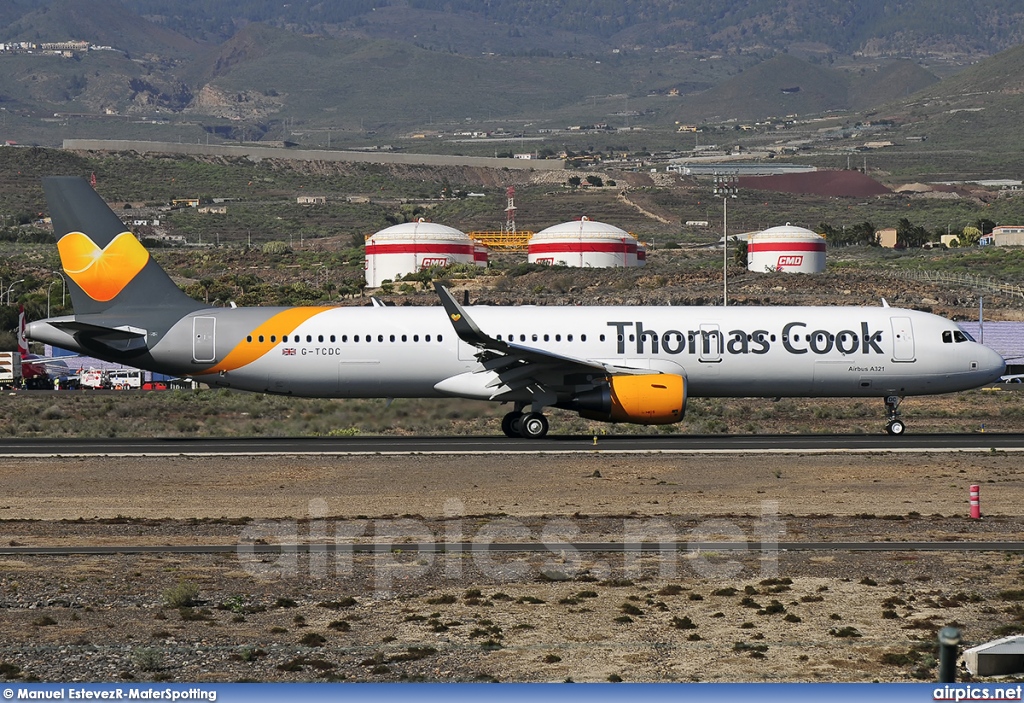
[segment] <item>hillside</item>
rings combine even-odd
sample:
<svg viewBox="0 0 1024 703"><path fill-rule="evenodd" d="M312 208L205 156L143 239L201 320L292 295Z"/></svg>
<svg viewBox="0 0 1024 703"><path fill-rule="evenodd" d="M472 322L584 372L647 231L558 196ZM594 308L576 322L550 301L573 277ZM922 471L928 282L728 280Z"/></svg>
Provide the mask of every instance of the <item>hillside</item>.
<svg viewBox="0 0 1024 703"><path fill-rule="evenodd" d="M28 12L5 26L0 36L0 40L23 41L65 41L73 39L83 39L97 45L111 46L136 56L158 56L165 59L183 59L193 57L199 49L199 43L165 27L150 22L136 15L116 0L51 0L43 3L32 3Z"/></svg>
<svg viewBox="0 0 1024 703"><path fill-rule="evenodd" d="M254 0L214 3L203 0L123 0L129 9L197 39L225 40L246 23L263 22L309 34L352 35L406 41L429 49L474 55L487 52L519 55L546 51L554 55L603 53L614 47L670 48L697 51L731 52L767 49L771 52L798 48L810 55L939 55L984 56L1024 41L1024 12L1016 0L862 0L854 4L840 0L741 0L725 4L669 0L632 0L626 3L603 0L568 0L556 3L513 0L351 0L340 4L301 0L277 4Z"/></svg>
<svg viewBox="0 0 1024 703"><path fill-rule="evenodd" d="M512 134L524 137L517 149L558 154L561 150L626 157L691 148L698 143L755 151L792 143L788 151L830 168L846 166L851 153L868 141L893 141L893 148L873 156L873 166L900 179L1015 176L1013 116L1018 114L1024 48L1010 49L950 76L957 65L1000 45L1014 30L991 21L1017 16L1003 0L981 0L948 16L963 24L977 19L989 34L984 46L975 42L976 29L942 19L929 24L919 8L946 9L942 0L863 6L853 18L831 0L796 0L780 5L768 19L761 0L749 0L713 16L690 5L643 0L624 6L601 3L528 4L499 0L471 9L463 3L404 2L346 3L344 9L300 2L279 6L240 0L230 18L217 9L223 4L153 0L53 0L36 4L13 0L1 12L15 20L0 29L0 37L51 41L73 38L115 46L116 51L88 51L68 58L36 52L0 52L0 126L3 140L56 146L67 137L173 140L289 140L305 147L382 147L453 154L490 155L510 149ZM703 124L719 133L702 139L678 136L676 124ZM837 29L821 29L828 22L839 23L856 55L837 53ZM463 139L454 133L484 134L503 131L505 141ZM837 138L822 136L828 127L809 120L834 115ZM749 129L750 123L791 116L789 123ZM864 136L860 125L883 123ZM902 51L919 59L885 58Z"/></svg>

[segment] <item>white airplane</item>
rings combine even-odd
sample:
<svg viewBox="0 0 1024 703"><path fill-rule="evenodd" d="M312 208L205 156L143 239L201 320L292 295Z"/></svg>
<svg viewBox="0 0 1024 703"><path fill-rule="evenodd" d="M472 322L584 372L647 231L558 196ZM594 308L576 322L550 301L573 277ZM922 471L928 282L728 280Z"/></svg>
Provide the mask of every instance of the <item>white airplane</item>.
<svg viewBox="0 0 1024 703"><path fill-rule="evenodd" d="M443 286L436 285L441 307L208 307L186 296L83 178L53 177L43 181L64 271L68 276L75 314L33 322L27 327L30 338L89 355L161 373L191 377L215 387L300 396L348 398L457 397L512 403L501 424L505 435L538 439L549 431L544 408L564 408L590 419L651 425L681 422L688 397L883 397L889 434L905 432L897 407L904 396L947 393L974 388L998 379L1006 369L1001 355L974 341L950 320L917 311L884 307L462 307Z"/></svg>

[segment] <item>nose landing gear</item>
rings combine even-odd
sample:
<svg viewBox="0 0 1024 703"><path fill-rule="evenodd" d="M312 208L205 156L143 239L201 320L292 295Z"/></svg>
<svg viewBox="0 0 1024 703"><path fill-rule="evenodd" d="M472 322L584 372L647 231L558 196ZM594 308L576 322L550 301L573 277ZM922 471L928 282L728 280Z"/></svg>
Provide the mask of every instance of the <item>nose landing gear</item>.
<svg viewBox="0 0 1024 703"><path fill-rule="evenodd" d="M884 399L887 419L886 430L889 435L899 436L903 434L906 428L904 423L900 418L901 414L898 409L901 402L902 398L898 396L888 396Z"/></svg>

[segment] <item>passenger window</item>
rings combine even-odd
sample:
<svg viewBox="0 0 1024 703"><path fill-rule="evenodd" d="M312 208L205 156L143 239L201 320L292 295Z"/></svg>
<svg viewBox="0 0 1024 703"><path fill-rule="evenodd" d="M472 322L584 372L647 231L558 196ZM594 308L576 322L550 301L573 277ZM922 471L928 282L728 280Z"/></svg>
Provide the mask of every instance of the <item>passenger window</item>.
<svg viewBox="0 0 1024 703"><path fill-rule="evenodd" d="M419 336L417 335L413 335L413 340L414 342L418 342L419 340Z"/></svg>
<svg viewBox="0 0 1024 703"><path fill-rule="evenodd" d="M555 336L555 340L556 342L560 342L561 340L561 336L560 334L556 334Z"/></svg>
<svg viewBox="0 0 1024 703"><path fill-rule="evenodd" d="M585 334L584 334L580 336L582 342L586 342L587 339ZM602 338L603 340L603 336L602 334Z"/></svg>
<svg viewBox="0 0 1024 703"><path fill-rule="evenodd" d="M401 341L404 342L408 341L407 340L407 335L402 334L404 335L401 336Z"/></svg>
<svg viewBox="0 0 1024 703"><path fill-rule="evenodd" d="M334 343L335 341L336 343L336 336L334 335L330 335L330 342Z"/></svg>
<svg viewBox="0 0 1024 703"><path fill-rule="evenodd" d="M318 342L322 342L321 343L325 340L324 339L323 335L319 335L318 338Z"/></svg>
<svg viewBox="0 0 1024 703"><path fill-rule="evenodd" d="M354 342L359 342L360 340L360 336L355 334L353 338Z"/></svg>
<svg viewBox="0 0 1024 703"><path fill-rule="evenodd" d="M430 342L431 341L431 337L429 334L425 336L425 340L426 342Z"/></svg>
<svg viewBox="0 0 1024 703"><path fill-rule="evenodd" d="M258 337L258 341L261 343L265 342L264 341L264 337L265 336L261 335Z"/></svg>
<svg viewBox="0 0 1024 703"><path fill-rule="evenodd" d="M282 338L282 342L287 343L288 341L288 335L283 335Z"/></svg>
<svg viewBox="0 0 1024 703"><path fill-rule="evenodd" d="M390 335L390 342L392 342L392 343L396 341L396 339L395 335Z"/></svg>
<svg viewBox="0 0 1024 703"><path fill-rule="evenodd" d="M341 340L344 343L348 342L347 341L347 335L342 335Z"/></svg>
<svg viewBox="0 0 1024 703"><path fill-rule="evenodd" d="M270 340L272 343L276 343L276 335L271 335Z"/></svg>
<svg viewBox="0 0 1024 703"><path fill-rule="evenodd" d="M249 335L246 337L246 341L250 343L254 340L253 339L251 335Z"/></svg>
<svg viewBox="0 0 1024 703"><path fill-rule="evenodd" d="M442 337L443 336L439 334L437 337L436 341L440 343L441 342L443 341Z"/></svg>
<svg viewBox="0 0 1024 703"><path fill-rule="evenodd" d="M567 336L567 340L568 342L572 342L573 340L573 336L572 334L568 334Z"/></svg>
<svg viewBox="0 0 1024 703"><path fill-rule="evenodd" d="M307 335L306 338L306 342L308 343L312 342L312 337L311 335Z"/></svg>
<svg viewBox="0 0 1024 703"><path fill-rule="evenodd" d="M378 342L383 342L384 340L384 336L382 335L378 335Z"/></svg>

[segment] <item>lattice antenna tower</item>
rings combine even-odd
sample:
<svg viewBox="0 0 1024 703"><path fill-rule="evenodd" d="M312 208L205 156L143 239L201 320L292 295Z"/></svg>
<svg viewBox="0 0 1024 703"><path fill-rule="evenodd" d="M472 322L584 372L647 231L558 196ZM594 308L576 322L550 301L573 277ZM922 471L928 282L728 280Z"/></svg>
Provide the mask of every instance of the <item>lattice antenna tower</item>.
<svg viewBox="0 0 1024 703"><path fill-rule="evenodd" d="M515 194L515 190L514 186L509 186L506 191L507 199L507 206L505 210L506 216L506 222L504 228L504 233L508 235L515 235L516 231L515 213L516 209L514 198Z"/></svg>

